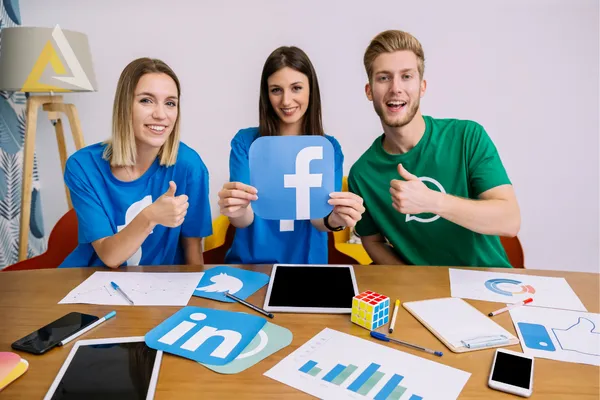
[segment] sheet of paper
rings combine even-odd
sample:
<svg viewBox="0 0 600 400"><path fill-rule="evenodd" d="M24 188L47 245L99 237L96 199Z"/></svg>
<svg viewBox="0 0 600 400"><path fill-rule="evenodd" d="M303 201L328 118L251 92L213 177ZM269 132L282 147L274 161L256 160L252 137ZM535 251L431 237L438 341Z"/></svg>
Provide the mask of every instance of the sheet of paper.
<svg viewBox="0 0 600 400"><path fill-rule="evenodd" d="M473 341L485 341L484 338L491 338L500 336L504 336L510 339L515 339L514 335L507 331L491 319L473 307L463 300L458 298L442 298L429 300L404 303L418 314L421 319L422 319L445 339L455 347L464 347L462 340Z"/></svg>
<svg viewBox="0 0 600 400"><path fill-rule="evenodd" d="M87 304L110 305L129 305L126 299L111 287L111 281L115 282L132 300L136 306L186 306L204 273L167 273L161 272L157 273L141 272L111 272L97 271L62 299L58 304Z"/></svg>
<svg viewBox="0 0 600 400"><path fill-rule="evenodd" d="M519 307L509 311L520 340L524 353L537 357L569 362L600 366L600 314L536 307Z"/></svg>
<svg viewBox="0 0 600 400"><path fill-rule="evenodd" d="M394 349L392 345L388 346L326 328L264 374L266 376L322 399L349 399L368 398L376 400L391 400L400 398L409 400L432 399L456 399L459 395L471 374L451 367Z"/></svg>
<svg viewBox="0 0 600 400"><path fill-rule="evenodd" d="M534 306L587 311L578 297L564 278L560 278L496 272L462 270L457 269L449 269L451 289L451 296L455 297L505 303L518 303L530 297L534 300L527 306Z"/></svg>

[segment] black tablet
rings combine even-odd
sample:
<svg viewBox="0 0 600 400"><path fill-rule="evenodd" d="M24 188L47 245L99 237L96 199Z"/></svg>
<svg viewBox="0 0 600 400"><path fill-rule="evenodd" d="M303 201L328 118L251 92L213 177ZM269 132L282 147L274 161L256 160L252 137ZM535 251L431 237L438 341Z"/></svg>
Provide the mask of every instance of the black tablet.
<svg viewBox="0 0 600 400"><path fill-rule="evenodd" d="M82 340L76 342L43 400L78 399L153 399L162 356L162 352L150 348L145 344L144 337L118 338Z"/></svg>
<svg viewBox="0 0 600 400"><path fill-rule="evenodd" d="M264 309L270 312L324 313L351 313L353 297L359 293L352 265L297 265L275 264L272 271L265 300Z"/></svg>

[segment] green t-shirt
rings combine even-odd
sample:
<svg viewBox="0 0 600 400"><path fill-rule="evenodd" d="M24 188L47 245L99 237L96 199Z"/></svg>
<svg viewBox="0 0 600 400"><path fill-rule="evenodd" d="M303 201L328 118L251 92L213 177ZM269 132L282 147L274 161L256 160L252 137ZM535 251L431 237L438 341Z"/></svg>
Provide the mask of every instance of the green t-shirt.
<svg viewBox="0 0 600 400"><path fill-rule="evenodd" d="M384 134L377 138L372 145L351 168L348 180L349 190L363 198L366 210L356 227L356 231L361 237L379 233L386 238L403 261L415 265L511 267L505 252L498 236L480 234L467 229L431 213L412 215L401 214L393 208L390 191L390 180L401 178L398 173L398 164L402 163L406 170L417 176L431 189L464 198L477 199L480 194L491 188L511 183L493 143L482 126L472 121L451 119L435 119L424 115L426 128L423 136L414 148L403 154L393 155L386 152L383 147Z"/></svg>

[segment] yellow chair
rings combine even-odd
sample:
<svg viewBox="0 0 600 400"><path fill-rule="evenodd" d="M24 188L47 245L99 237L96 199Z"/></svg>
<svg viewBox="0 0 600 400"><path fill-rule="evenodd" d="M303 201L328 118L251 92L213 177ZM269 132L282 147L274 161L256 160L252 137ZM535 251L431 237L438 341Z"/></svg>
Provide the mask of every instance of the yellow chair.
<svg viewBox="0 0 600 400"><path fill-rule="evenodd" d="M368 265L372 263L372 260L362 245L362 244L347 243L350 238L350 228L345 228L344 230L337 232L333 232L335 247L338 251L356 260L360 265ZM344 175L342 185L342 191L348 191L347 177Z"/></svg>
<svg viewBox="0 0 600 400"><path fill-rule="evenodd" d="M205 238L204 247L204 251L209 251L221 246L225 243L226 236L227 230L230 224L228 218L220 214L213 222L213 234Z"/></svg>
<svg viewBox="0 0 600 400"><path fill-rule="evenodd" d="M232 244L235 231L235 227L229 223L229 219L223 215L219 215L216 219L213 220L213 234L205 238L203 255L205 264L220 264L224 263L226 253Z"/></svg>

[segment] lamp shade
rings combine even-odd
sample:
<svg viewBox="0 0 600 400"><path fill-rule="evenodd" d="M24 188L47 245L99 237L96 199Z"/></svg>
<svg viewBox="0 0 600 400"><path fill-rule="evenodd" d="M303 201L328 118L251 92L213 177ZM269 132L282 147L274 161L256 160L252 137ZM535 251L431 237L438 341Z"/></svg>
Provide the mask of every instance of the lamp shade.
<svg viewBox="0 0 600 400"><path fill-rule="evenodd" d="M72 31L62 30L58 25L54 28L26 27L3 27L0 31L0 90L27 92L77 92L96 91L97 87L88 40L85 34Z"/></svg>

